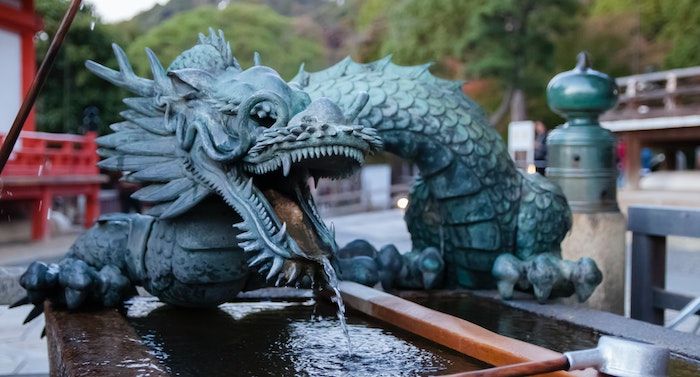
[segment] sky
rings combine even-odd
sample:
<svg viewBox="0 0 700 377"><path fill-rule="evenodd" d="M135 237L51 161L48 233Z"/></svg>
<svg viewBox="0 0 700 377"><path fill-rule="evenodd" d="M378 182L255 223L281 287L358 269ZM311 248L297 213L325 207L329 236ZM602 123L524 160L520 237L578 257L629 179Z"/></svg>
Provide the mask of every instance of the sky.
<svg viewBox="0 0 700 377"><path fill-rule="evenodd" d="M85 0L94 5L96 9L96 12L104 22L111 23L129 19L138 13L145 10L149 9L157 3L162 4L166 3L169 0Z"/></svg>

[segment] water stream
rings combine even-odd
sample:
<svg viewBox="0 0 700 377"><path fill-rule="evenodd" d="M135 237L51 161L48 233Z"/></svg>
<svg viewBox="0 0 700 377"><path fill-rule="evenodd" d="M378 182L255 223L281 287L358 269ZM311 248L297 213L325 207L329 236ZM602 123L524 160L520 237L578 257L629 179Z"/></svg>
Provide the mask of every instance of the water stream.
<svg viewBox="0 0 700 377"><path fill-rule="evenodd" d="M327 257L322 257L322 264L325 276L329 285L333 290L335 295L333 301L337 304L338 308L337 315L341 325L342 330L347 340L348 350L348 355L352 357L353 351L352 344L350 338L345 316L346 310L340 291L336 273Z"/></svg>

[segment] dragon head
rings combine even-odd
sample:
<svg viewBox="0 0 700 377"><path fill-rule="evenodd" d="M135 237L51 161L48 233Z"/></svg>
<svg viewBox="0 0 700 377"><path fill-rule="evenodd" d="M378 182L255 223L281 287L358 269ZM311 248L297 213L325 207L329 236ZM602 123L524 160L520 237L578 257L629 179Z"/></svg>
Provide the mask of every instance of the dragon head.
<svg viewBox="0 0 700 377"><path fill-rule="evenodd" d="M342 109L329 99L321 98L312 102L307 94L284 81L276 71L260 64L257 53L254 67L242 70L222 34L211 31L211 36L200 35L199 44L179 55L167 69L163 68L153 52L147 49L154 80L136 77L122 49L113 45L121 71L115 71L90 61L85 64L95 74L141 96L124 101L132 109L121 114L127 121L112 127L118 132L98 139L101 155L109 157L100 163L103 168L125 171L127 179L151 184L133 195L140 200L159 203L151 212L162 219L172 218L185 212L211 193L217 194L242 217L234 226L240 247L250 254L249 266L267 271L267 278L289 283L297 281L303 273L313 273L318 262L325 258L332 260L337 249L333 231L327 228L319 215L310 192L309 181L321 178L340 178L350 175L361 166L366 155L382 148L382 142L373 129L354 124L354 120L369 99L366 93L359 93L350 108Z"/></svg>

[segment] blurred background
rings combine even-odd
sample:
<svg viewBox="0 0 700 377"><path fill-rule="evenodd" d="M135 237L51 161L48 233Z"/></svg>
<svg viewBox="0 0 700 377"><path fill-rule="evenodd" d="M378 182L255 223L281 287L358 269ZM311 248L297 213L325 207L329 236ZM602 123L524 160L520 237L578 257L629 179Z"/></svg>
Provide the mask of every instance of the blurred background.
<svg viewBox="0 0 700 377"><path fill-rule="evenodd" d="M222 29L232 45L234 53L244 66L252 65L253 51L260 51L263 64L271 66L289 80L304 62L308 71L321 69L349 55L358 62L370 62L392 53L395 63L407 65L433 62L432 73L441 77L464 81L464 91L487 109L492 123L508 142L512 156L522 168L543 173L546 166L546 134L563 121L546 106L545 87L552 75L572 68L578 51L589 51L594 68L616 77L622 93L619 106L604 116L604 125L619 136L620 202L623 209L630 203L649 202L695 204L700 182L696 175L700 162L700 67L700 8L694 0L434 0L157 0L141 1L87 0L69 34L39 100L14 157L14 171L4 173L6 188L16 183L8 175L64 177L82 175L74 191L0 198L0 241L42 239L93 221L99 203L102 212L141 210L140 206L127 196L138 188L118 182L118 176L105 176L91 168L95 158L88 156L94 137L108 132L110 124L118 121L125 93L89 73L83 65L88 58L109 66L117 66L109 44L115 42L124 46L138 74L149 75L144 47L151 47L165 64L196 42L196 35L210 27ZM0 19L0 47L7 58L0 68L0 79L7 84L0 106L0 134L7 131L21 99L12 83L21 88L43 57L69 2L60 0L0 0L0 9L15 9L26 17L28 26L17 33L8 10ZM406 194L417 170L389 155L379 155L361 172L347 180L320 182L316 192L320 207L330 215L406 206ZM28 190L45 182L28 182L23 181Z"/></svg>
<svg viewBox="0 0 700 377"><path fill-rule="evenodd" d="M700 7L695 0L168 0L86 0L72 27L0 181L0 375L47 375L46 344L38 338L44 322L19 325L27 312L6 308L24 292L17 284L17 277L32 260L56 261L65 253L82 229L91 225L100 213L142 211L142 205L128 197L139 188L98 170L95 137L109 132L109 125L119 121L126 93L89 73L83 66L88 58L110 67L117 67L110 43L122 45L138 74L150 76L144 47L151 47L166 66L180 52L196 44L197 34L211 27L223 30L242 66L252 66L254 50L261 53L263 64L273 67L290 80L304 62L307 72L322 69L348 56L359 62L370 62L392 53L394 62L407 66L432 62L431 72L440 77L463 81L463 91L484 107L518 165L532 174L547 174L547 132L564 121L547 107L545 87L554 74L573 68L578 51L588 51L594 68L617 78L620 95L618 106L602 116L602 124L617 136L618 202L623 213L631 204L658 204L700 208ZM337 228L340 246L355 238L372 239L376 244L393 243L402 251L410 250L411 241L401 218L417 168L386 153L373 156L358 174L342 181L320 181L314 192L323 216ZM66 0L0 0L0 141L7 131L67 8ZM697 296L700 244L696 238L668 237L667 287L676 291ZM687 330L697 332L700 323Z"/></svg>

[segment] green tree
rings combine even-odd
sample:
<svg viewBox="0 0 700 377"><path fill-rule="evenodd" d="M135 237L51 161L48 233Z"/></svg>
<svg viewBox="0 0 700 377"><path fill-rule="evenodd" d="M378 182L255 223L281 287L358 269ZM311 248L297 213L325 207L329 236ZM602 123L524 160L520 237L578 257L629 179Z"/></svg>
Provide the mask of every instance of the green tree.
<svg viewBox="0 0 700 377"><path fill-rule="evenodd" d="M297 72L300 63L305 62L309 69L320 69L325 63L325 56L323 47L320 41L301 35L301 31L296 28L293 18L280 15L267 6L242 3L233 3L222 9L209 6L204 6L178 14L153 28L129 44L127 52L138 73L146 75L149 70L144 50L147 46L154 50L164 65L168 65L178 54L194 45L198 33L207 32L208 28L222 29L229 40L234 54L243 66L252 66L252 56L254 51L260 52L263 64L276 68L282 76L289 79Z"/></svg>
<svg viewBox="0 0 700 377"><path fill-rule="evenodd" d="M700 65L700 27L700 7L697 1L691 0L677 0L672 2L664 2L662 8L665 22L659 33L659 40L670 47L664 62L664 69L676 68Z"/></svg>
<svg viewBox="0 0 700 377"><path fill-rule="evenodd" d="M91 74L84 66L85 60L91 59L112 66L116 64L109 46L118 37L108 25L101 25L100 20L92 16L92 6L86 3L82 10L78 13L64 42L46 82L37 100L37 129L41 131L67 133L82 133L83 113L86 108L93 106L99 109L101 120L99 132L105 133L109 124L118 121L118 113L123 107L121 100L123 94L119 89ZM67 2L51 0L37 0L36 5L37 12L43 17L44 25L43 33L38 34L44 38L37 38L36 46L38 65L43 60L49 45L68 6Z"/></svg>
<svg viewBox="0 0 700 377"><path fill-rule="evenodd" d="M561 38L557 44L555 56L556 71L570 70L574 63L574 58L579 51L586 51L591 55L593 67L598 70L616 77L640 73L647 70L660 67L666 55L666 48L664 44L649 38L640 31L640 19L636 16L624 13L607 13L590 15L585 18L576 32Z"/></svg>
<svg viewBox="0 0 700 377"><path fill-rule="evenodd" d="M545 102L527 99L526 93L542 97L547 80L553 75L555 42L569 29L575 27L579 0L438 0L434 1L414 0L389 1L385 0L364 0L358 22L360 33L369 29L371 38L364 38L364 48L360 50L361 60L372 60L391 52L397 62L403 64L420 64L430 60L436 63L432 70L436 75L456 79L485 79L497 85L485 95L489 98L478 98L490 108L495 109L491 120L494 125L504 125L503 121L510 110L512 120L524 119L528 108L536 108L535 114L549 116Z"/></svg>
<svg viewBox="0 0 700 377"><path fill-rule="evenodd" d="M463 66L454 62L464 62L469 43L466 32L471 28L470 16L481 1L475 0L443 0L435 1L405 0L391 6L387 16L387 24L386 39L382 46L382 54L392 53L398 62L404 64L422 64L428 61L435 62L434 72L450 78L464 78Z"/></svg>
<svg viewBox="0 0 700 377"><path fill-rule="evenodd" d="M652 46L651 51L639 49L635 59L642 63L637 68L635 74L651 68L659 68L658 66L651 67L642 65L647 61L659 62L661 68L666 69L700 65L700 29L696 28L700 20L700 9L696 0L677 0L673 1L657 0L595 0L591 12L592 17L616 16L637 21L638 27L628 38L644 39ZM662 56L658 57L660 51Z"/></svg>
<svg viewBox="0 0 700 377"><path fill-rule="evenodd" d="M467 36L469 51L464 52L469 61L468 70L476 75L499 78L504 90L503 101L491 117L492 124L499 124L509 108L511 121L527 119L526 93L535 93L540 97L554 67L553 58L556 39L573 27L578 6L578 0L490 0L474 8Z"/></svg>

